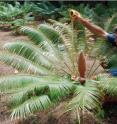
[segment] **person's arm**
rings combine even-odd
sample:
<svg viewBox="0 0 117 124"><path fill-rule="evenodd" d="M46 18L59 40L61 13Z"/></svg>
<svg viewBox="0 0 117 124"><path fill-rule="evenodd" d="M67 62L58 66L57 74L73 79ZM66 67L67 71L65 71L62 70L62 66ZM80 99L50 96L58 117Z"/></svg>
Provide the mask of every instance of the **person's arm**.
<svg viewBox="0 0 117 124"><path fill-rule="evenodd" d="M100 27L92 23L86 19L82 17L81 16L79 12L74 10L70 10L70 15L73 21L80 21L80 23L84 25L86 27L93 33L101 37L106 38L107 38L108 33Z"/></svg>
<svg viewBox="0 0 117 124"><path fill-rule="evenodd" d="M108 33L100 27L96 25L85 19L81 17L78 19L81 23L82 24L87 28L93 33L101 37L106 38L107 38L107 35Z"/></svg>

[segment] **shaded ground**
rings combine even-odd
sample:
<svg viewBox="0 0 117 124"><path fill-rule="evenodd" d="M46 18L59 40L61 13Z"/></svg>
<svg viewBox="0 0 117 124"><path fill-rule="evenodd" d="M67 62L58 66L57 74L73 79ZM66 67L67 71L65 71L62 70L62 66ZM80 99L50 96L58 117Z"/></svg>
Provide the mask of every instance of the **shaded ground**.
<svg viewBox="0 0 117 124"><path fill-rule="evenodd" d="M6 104L5 99L1 99L1 95L0 97L0 124L73 124L74 122L74 115L67 114L63 115L65 116L59 117L61 112L62 112L63 108L63 103L61 104L57 107L55 109L52 113L53 114L46 112L42 112L23 121L24 122L18 121L11 121L9 118L9 112L7 106L6 108ZM104 121L99 124L117 124L117 108L115 104L111 105L106 105L105 107L106 113ZM2 50L2 45L6 44L5 43L14 41L19 40L24 40L28 39L24 36L15 36L10 32L6 32L0 31L0 50ZM4 75L8 74L17 73L17 71L1 62L0 63L0 75ZM98 124L93 116L91 115L86 114L85 116L84 114L84 124ZM72 116L72 120L71 118Z"/></svg>

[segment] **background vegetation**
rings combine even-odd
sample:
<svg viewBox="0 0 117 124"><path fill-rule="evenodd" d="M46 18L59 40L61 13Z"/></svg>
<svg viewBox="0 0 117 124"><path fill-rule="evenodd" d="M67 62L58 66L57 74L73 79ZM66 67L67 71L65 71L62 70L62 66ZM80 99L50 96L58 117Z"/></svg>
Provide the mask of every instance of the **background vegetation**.
<svg viewBox="0 0 117 124"><path fill-rule="evenodd" d="M74 24L70 19L69 13L68 9L74 9L79 11L86 18L92 21L106 30L110 32L117 23L117 10L115 2L107 2L97 3L93 6L90 2L86 3L86 2L75 5L75 2L68 3L62 2L57 2L56 6L53 2L44 1L39 2L27 2L0 2L0 26L1 30L12 30L24 34L29 37L30 41L18 41L10 43L6 43L3 47L3 51L0 54L0 61L1 61L11 66L17 70L19 74L4 76L0 76L0 92L9 95L9 105L12 110L11 118L25 118L28 116L33 114L38 111L46 110L54 106L58 105L59 102L64 101L65 105L65 111L62 113L74 110L76 116L79 123L83 121L83 114L87 111L92 113L99 117L104 117L104 111L102 110L103 104L112 98L112 101L116 100L117 92L117 81L116 77L112 77L107 74L108 70L117 67L116 56L117 50L112 44L105 42L101 39L93 35L86 29L79 24ZM92 63L90 67L88 64L88 69L86 69L86 64L90 60ZM102 68L102 63L107 62L107 68ZM90 41L90 34L93 39L93 41ZM87 53L87 59L85 58Z"/></svg>

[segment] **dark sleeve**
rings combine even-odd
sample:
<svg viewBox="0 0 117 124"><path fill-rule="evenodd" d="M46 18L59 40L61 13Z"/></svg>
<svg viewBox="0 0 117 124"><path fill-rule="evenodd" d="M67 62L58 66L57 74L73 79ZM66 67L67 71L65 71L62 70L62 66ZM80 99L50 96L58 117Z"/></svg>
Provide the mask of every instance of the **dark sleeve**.
<svg viewBox="0 0 117 124"><path fill-rule="evenodd" d="M116 40L115 34L111 33L109 33L108 32L107 37L108 42L109 42L115 45L115 38Z"/></svg>

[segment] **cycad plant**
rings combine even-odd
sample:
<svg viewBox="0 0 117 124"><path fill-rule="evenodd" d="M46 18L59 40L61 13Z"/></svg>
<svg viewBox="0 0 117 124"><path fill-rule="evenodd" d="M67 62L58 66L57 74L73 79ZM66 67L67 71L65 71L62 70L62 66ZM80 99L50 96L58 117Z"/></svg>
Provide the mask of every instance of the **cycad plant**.
<svg viewBox="0 0 117 124"><path fill-rule="evenodd" d="M79 32L73 29L73 25L68 25L62 24L56 21L51 21L52 25L46 24L42 24L36 29L31 28L27 27L22 27L21 31L30 38L30 42L24 41L20 41L8 43L4 44L4 51L0 55L0 60L9 65L10 65L19 71L19 73L14 75L2 76L0 78L0 92L6 93L10 95L10 104L12 111L11 118L25 118L35 112L45 110L51 107L56 105L60 102L64 100L66 104L65 107L65 112L71 111L75 112L80 121L80 113L87 111L96 113L102 106L105 101L105 95L117 95L117 79L110 76L104 74L104 69L100 67L100 62L99 60L103 58L105 52L107 53L108 48L104 41L98 41L97 46L95 44L95 47L88 43L87 44L86 36L79 37ZM100 49L99 46L104 47Z"/></svg>
<svg viewBox="0 0 117 124"><path fill-rule="evenodd" d="M30 4L29 4L25 2L24 5L21 6L19 2L15 2L15 5L14 6L11 4L6 3L8 4L1 4L0 7L0 29L5 29L9 30L14 29L20 28L19 27L30 23L33 19L33 17L31 17L30 8L31 8Z"/></svg>
<svg viewBox="0 0 117 124"><path fill-rule="evenodd" d="M31 3L31 9L33 16L34 14L35 20L41 20L42 19L47 20L49 18L56 19L60 17L60 13L59 12L63 11L61 10L65 8L65 4L64 6L61 1L60 1L56 4L60 6L56 6L49 1L41 1L36 3Z"/></svg>

